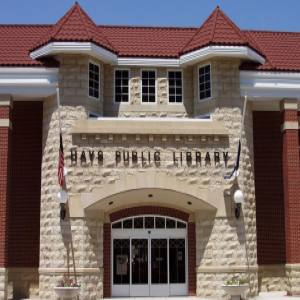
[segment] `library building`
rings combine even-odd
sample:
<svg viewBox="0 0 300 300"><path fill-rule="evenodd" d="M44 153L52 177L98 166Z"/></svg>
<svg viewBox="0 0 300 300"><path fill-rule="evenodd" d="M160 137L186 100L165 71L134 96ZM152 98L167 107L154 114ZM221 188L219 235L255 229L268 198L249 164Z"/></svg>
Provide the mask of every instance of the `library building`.
<svg viewBox="0 0 300 300"><path fill-rule="evenodd" d="M209 299L231 299L227 281L243 283L242 299L254 299L260 292L282 291L291 296L300 296L300 174L299 151L300 81L300 33L241 29L217 6L198 28L117 26L96 24L77 2L54 24L0 25L0 299L71 299L69 293L78 292L80 300L93 300L116 297L153 297L196 296ZM60 286L70 280L78 287L72 289Z"/></svg>

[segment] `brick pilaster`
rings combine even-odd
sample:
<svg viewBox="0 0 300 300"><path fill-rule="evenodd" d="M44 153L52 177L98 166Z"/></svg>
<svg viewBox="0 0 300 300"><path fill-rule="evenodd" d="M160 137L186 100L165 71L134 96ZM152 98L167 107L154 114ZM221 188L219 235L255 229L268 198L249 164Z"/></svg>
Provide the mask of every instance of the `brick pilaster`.
<svg viewBox="0 0 300 300"><path fill-rule="evenodd" d="M103 297L106 298L110 298L111 296L111 224L109 223L104 223L103 240L104 247L103 260L104 275L103 282Z"/></svg>
<svg viewBox="0 0 300 300"><path fill-rule="evenodd" d="M188 225L188 295L191 296L196 296L196 240L195 223L193 222L189 222Z"/></svg>
<svg viewBox="0 0 300 300"><path fill-rule="evenodd" d="M10 175L10 164L11 156L10 158L11 148L11 135L12 125L11 121L12 113L12 100L10 95L0 95L0 268L1 272L0 295L0 299L7 299L7 274L6 269L8 265L8 241L9 217Z"/></svg>
<svg viewBox="0 0 300 300"><path fill-rule="evenodd" d="M283 135L283 170L284 196L285 218L286 249L286 263L293 264L300 263L300 183L300 174L299 151L298 126L297 105L297 99L283 99L281 102L281 108L282 124L281 128Z"/></svg>

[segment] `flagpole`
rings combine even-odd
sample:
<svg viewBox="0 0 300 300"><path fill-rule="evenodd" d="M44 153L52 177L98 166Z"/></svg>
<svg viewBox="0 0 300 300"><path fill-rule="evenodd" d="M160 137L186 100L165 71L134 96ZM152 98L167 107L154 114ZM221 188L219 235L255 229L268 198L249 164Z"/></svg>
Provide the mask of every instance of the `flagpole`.
<svg viewBox="0 0 300 300"><path fill-rule="evenodd" d="M239 162L242 145L242 138L244 126L245 116L246 112L247 98L247 91L245 95L245 100L243 109L241 126L240 131L239 141L238 146L238 151L236 161L232 173L228 176L226 175L222 177L225 179L229 179L234 175L236 178L239 174L238 170L239 166Z"/></svg>
<svg viewBox="0 0 300 300"><path fill-rule="evenodd" d="M61 128L61 122L60 109L60 105L59 92L59 88L58 83L56 87L57 99L58 111L59 127L59 131L60 135L62 133Z"/></svg>
<svg viewBox="0 0 300 300"><path fill-rule="evenodd" d="M247 93L246 91L245 98L244 106L243 110L242 121L240 135L240 139L239 139L241 143L242 146L242 137L244 126L245 115L246 111L247 99Z"/></svg>

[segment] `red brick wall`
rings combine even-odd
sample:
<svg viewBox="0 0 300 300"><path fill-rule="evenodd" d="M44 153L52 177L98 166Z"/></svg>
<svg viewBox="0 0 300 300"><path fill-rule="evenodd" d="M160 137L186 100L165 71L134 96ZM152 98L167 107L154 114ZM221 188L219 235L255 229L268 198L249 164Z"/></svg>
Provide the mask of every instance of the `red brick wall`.
<svg viewBox="0 0 300 300"><path fill-rule="evenodd" d="M298 130L286 130L283 134L283 171L284 193L285 215L286 252L286 262L291 264L300 263L300 175L299 152L299 145ZM292 111L285 111L281 113L282 117L282 123L285 121L291 121L298 122L297 110Z"/></svg>
<svg viewBox="0 0 300 300"><path fill-rule="evenodd" d="M104 223L104 233L103 231L104 248L103 261L104 275L103 286L104 284L103 293L103 297L106 298L111 297L111 224L109 223Z"/></svg>
<svg viewBox="0 0 300 300"><path fill-rule="evenodd" d="M42 136L43 114L43 102L14 102L13 115L12 145L11 176L11 192L10 201L9 256L8 258L10 267L39 267L39 247L40 225L41 170L42 152Z"/></svg>
<svg viewBox="0 0 300 300"><path fill-rule="evenodd" d="M8 231L9 209L10 195L9 191L10 187L10 175L11 143L11 130L8 128L0 128L0 267L8 267ZM0 107L0 119L8 119L11 114L9 107Z"/></svg>
<svg viewBox="0 0 300 300"><path fill-rule="evenodd" d="M284 264L286 261L285 236L284 194L283 183L283 163L282 159L283 147L283 137L281 131L282 120L279 112L255 112L253 114L253 129L254 151L255 187L256 200L257 242L258 264Z"/></svg>
<svg viewBox="0 0 300 300"><path fill-rule="evenodd" d="M110 214L110 218L111 222L113 222L123 218L140 215L145 214L149 214L149 215L153 214L167 216L177 218L187 222L189 217L189 214L176 209L163 207L151 206L142 206L140 207L134 207L121 210Z"/></svg>
<svg viewBox="0 0 300 300"><path fill-rule="evenodd" d="M189 292L189 296L196 296L196 248L195 223L189 222L188 225L188 282L189 288L188 286Z"/></svg>

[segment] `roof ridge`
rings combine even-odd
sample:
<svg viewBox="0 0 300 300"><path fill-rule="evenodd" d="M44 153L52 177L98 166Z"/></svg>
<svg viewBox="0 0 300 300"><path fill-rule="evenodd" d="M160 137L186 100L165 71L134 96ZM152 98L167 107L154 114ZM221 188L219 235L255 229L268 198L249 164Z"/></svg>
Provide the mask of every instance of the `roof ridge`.
<svg viewBox="0 0 300 300"><path fill-rule="evenodd" d="M183 51L189 44L194 38L202 28L207 21L212 17L215 11L215 9L209 16L202 24L197 30L195 33L188 41L181 49L179 52L179 54L183 52Z"/></svg>
<svg viewBox="0 0 300 300"><path fill-rule="evenodd" d="M78 10L77 6L79 6L79 8L81 8L78 4L76 1L75 5L76 7L78 11L79 15L79 16L87 32L88 37L91 39L91 37L89 33L89 31L87 27L85 22L82 17L82 13L81 9L79 9Z"/></svg>
<svg viewBox="0 0 300 300"><path fill-rule="evenodd" d="M228 16L220 9L219 9L222 15L226 20L234 31L245 41L243 42L249 43L247 39L245 37L242 31Z"/></svg>
<svg viewBox="0 0 300 300"><path fill-rule="evenodd" d="M53 34L53 36L57 35L61 29L63 25L67 22L68 19L71 14L75 10L77 2L76 2L74 6L61 18L65 18L64 19L62 23L55 32L55 34ZM52 37L51 35L50 39L51 41ZM60 21L59 19L58 23Z"/></svg>
<svg viewBox="0 0 300 300"><path fill-rule="evenodd" d="M99 33L99 29L98 26L82 8L78 3L76 0L75 6L76 4L80 9L81 13L83 13L91 22L97 29ZM101 29L100 32L111 47L115 52L118 52L116 48L103 32ZM93 36L92 38L89 34L89 36L93 41ZM85 24L86 26L85 22L83 22L85 27L86 27Z"/></svg>
<svg viewBox="0 0 300 300"><path fill-rule="evenodd" d="M217 19L219 12L220 8L219 10L219 6L217 6L217 10L214 21L214 24L211 36L211 40L212 42L214 37L216 25L217 21Z"/></svg>
<svg viewBox="0 0 300 300"><path fill-rule="evenodd" d="M192 30L197 30L200 28L198 27L188 27L170 26L156 26L132 25L106 25L100 24L102 25L96 25L97 27L106 28L142 28L149 29L178 29L189 30L194 29Z"/></svg>

